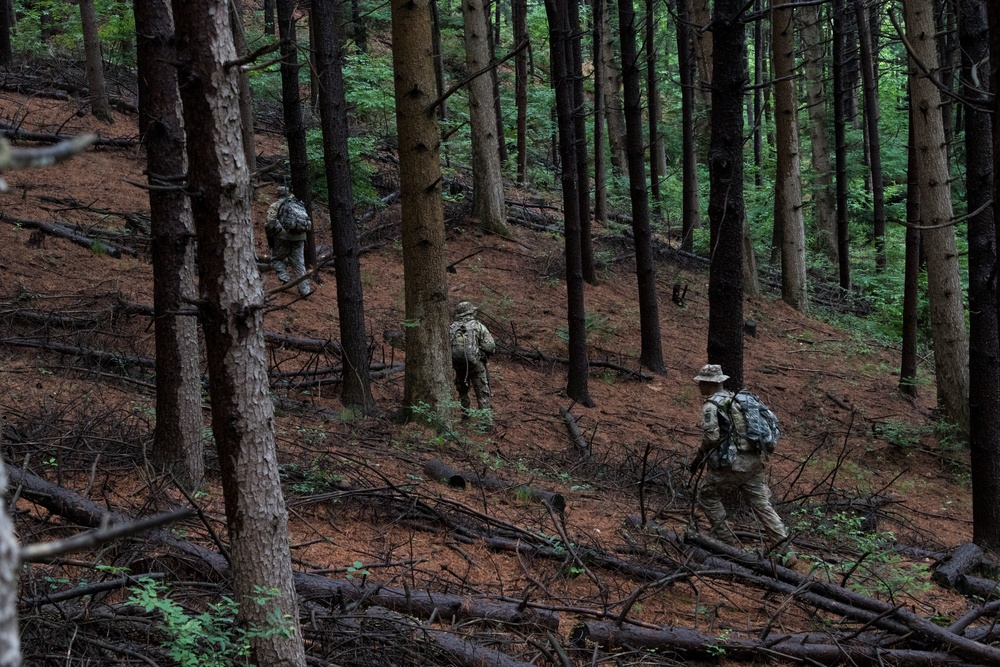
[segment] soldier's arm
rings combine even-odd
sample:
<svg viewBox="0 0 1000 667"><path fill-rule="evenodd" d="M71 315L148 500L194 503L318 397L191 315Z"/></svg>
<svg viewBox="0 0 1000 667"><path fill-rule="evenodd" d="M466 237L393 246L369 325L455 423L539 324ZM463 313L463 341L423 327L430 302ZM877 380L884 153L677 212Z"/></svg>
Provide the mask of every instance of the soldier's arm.
<svg viewBox="0 0 1000 667"><path fill-rule="evenodd" d="M485 325L479 322L480 340L480 349L487 355L491 355L495 352L496 346L494 338Z"/></svg>
<svg viewBox="0 0 1000 667"><path fill-rule="evenodd" d="M700 454L709 452L717 446L721 439L721 430L718 417L718 407L710 401L706 401L703 407L701 417L702 439L702 443L699 450Z"/></svg>

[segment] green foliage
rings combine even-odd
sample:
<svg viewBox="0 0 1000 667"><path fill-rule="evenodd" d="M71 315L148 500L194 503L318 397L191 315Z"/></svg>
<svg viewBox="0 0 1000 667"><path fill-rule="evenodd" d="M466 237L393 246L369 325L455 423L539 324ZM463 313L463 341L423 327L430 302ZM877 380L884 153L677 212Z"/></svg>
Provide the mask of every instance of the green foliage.
<svg viewBox="0 0 1000 667"><path fill-rule="evenodd" d="M343 73L346 99L352 114L358 123L364 126L372 133L377 133L383 137L389 137L395 134L395 106L392 62L390 52L380 55L357 52L348 56L344 60Z"/></svg>
<svg viewBox="0 0 1000 667"><path fill-rule="evenodd" d="M593 338L605 341L611 338L615 332L615 328L610 324L608 316L603 314L591 311L585 314L585 329L588 339ZM556 329L556 334L559 339L568 344L569 340L568 327L563 326Z"/></svg>
<svg viewBox="0 0 1000 667"><path fill-rule="evenodd" d="M170 590L168 586L147 577L140 577L138 586L130 588L129 602L140 606L147 612L156 612L163 618L158 628L166 636L161 645L168 650L170 656L180 667L230 667L248 664L251 639L281 635L287 637L294 631L294 623L273 604L278 595L278 590L257 588L253 603L262 606L271 606L265 626L243 629L236 624L238 603L225 595L220 602L209 604L205 611L199 613L189 610L169 596Z"/></svg>
<svg viewBox="0 0 1000 667"><path fill-rule="evenodd" d="M381 202L372 181L375 170L365 157L374 154L376 139L369 135L348 138L348 147L352 194L355 205L366 206L380 206ZM316 197L325 202L330 201L326 178L322 131L318 129L312 129L306 132L307 156L313 191Z"/></svg>
<svg viewBox="0 0 1000 667"><path fill-rule="evenodd" d="M893 548L895 537L891 531L870 532L863 528L864 517L852 512L838 512L827 517L820 508L794 511L797 520L795 529L825 540L856 555L831 564L815 557L803 554L803 558L813 562L815 575L825 574L831 581L839 582L846 577L848 585L854 590L865 595L893 600L900 595L916 595L930 590L929 569L926 564L905 561Z"/></svg>

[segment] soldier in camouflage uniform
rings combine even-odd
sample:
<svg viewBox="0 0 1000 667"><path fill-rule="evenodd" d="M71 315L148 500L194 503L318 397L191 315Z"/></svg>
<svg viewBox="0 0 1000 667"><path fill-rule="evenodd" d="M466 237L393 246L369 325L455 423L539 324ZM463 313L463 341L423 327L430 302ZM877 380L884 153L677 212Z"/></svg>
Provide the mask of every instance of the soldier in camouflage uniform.
<svg viewBox="0 0 1000 667"><path fill-rule="evenodd" d="M768 537L768 550L787 541L787 531L781 519L772 507L762 457L745 437L747 430L746 423L738 403L734 399L734 393L723 388L723 382L730 377L722 373L721 365L709 364L702 367L695 379L699 384L700 393L706 399L701 412L702 443L690 468L693 474L704 461L709 462L697 494L697 501L711 522L710 536L734 547L738 547L740 543L728 524L722 498L725 493L736 491L744 496ZM736 458L728 468L714 468L712 454L724 437L723 426L720 422L720 410L731 416L737 442ZM785 565L794 565L794 556L785 554Z"/></svg>
<svg viewBox="0 0 1000 667"><path fill-rule="evenodd" d="M456 321L451 325L452 339L456 328L464 324L476 338L479 355L479 359L467 362L463 359L456 359L453 354L453 368L455 372L455 382L463 412L464 419L467 415L471 405L469 394L470 384L475 393L479 410L491 410L491 390L486 365L488 358L496 349L495 341L487 327L476 319L478 308L467 300L456 305Z"/></svg>
<svg viewBox="0 0 1000 667"><path fill-rule="evenodd" d="M294 232L283 228L280 223L279 214L282 204L289 200L295 200L294 195L290 194L288 188L279 185L277 189L278 199L269 206L266 217L265 228L271 252L271 264L278 278L285 284L306 274L304 247L307 236L307 232ZM303 280L296 285L302 297L310 295L313 290L308 280ZM286 262L290 265L291 270L290 274Z"/></svg>

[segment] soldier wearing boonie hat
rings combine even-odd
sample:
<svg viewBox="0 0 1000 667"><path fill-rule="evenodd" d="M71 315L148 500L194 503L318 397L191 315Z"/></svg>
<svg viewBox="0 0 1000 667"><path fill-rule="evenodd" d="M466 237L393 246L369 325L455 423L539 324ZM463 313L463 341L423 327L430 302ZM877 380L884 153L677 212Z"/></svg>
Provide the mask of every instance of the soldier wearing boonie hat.
<svg viewBox="0 0 1000 667"><path fill-rule="evenodd" d="M770 503L770 491L766 481L764 463L761 456L746 438L746 423L738 402L734 400L734 393L724 388L723 383L729 378L718 364L705 364L693 379L698 382L701 395L706 399L701 412L702 441L690 469L693 475L706 461L707 466L697 492L697 502L711 522L710 536L734 547L740 547L740 542L728 524L726 512L722 499L725 494L735 491L743 495L762 526L768 538L768 551L786 542L788 533L782 521ZM735 456L730 460L720 456L720 446L727 436L735 441ZM794 554L784 554L785 565L794 565Z"/></svg>

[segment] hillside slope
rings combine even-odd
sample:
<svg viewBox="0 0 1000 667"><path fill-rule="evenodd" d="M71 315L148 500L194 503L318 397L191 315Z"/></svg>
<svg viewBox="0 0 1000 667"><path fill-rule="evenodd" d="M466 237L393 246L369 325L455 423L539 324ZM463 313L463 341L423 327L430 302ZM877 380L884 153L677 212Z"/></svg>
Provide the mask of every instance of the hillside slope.
<svg viewBox="0 0 1000 667"><path fill-rule="evenodd" d="M511 239L483 236L459 207L448 209L448 260L467 257L448 275L450 299L475 301L501 347L491 363L496 423L491 433L460 422L433 429L383 418L355 421L340 408L332 354L288 347L271 349L279 439L298 567L342 578L498 601L523 600L560 615L557 636L566 638L575 621L625 615L638 626L673 624L727 637L777 622L787 632L826 628L815 612L748 587L694 576L678 587L649 586L629 567L649 567L651 576L686 558L626 522L639 513L682 535L690 519L691 487L686 465L697 445L700 398L692 377L706 360L707 273L666 254L658 265L666 375L640 377L637 291L627 250L607 235L597 240L604 264L598 285L586 287L590 352L595 364L589 380L595 408L573 406L565 394L565 286L561 278L561 240L515 225ZM153 327L135 304L152 305L148 238L137 228L149 207L143 189L143 152L128 141L124 147L98 149L50 169L4 174L11 191L0 195L0 271L3 275L5 361L0 406L7 419L5 459L91 499L134 516L186 502L166 481L151 476L143 461L155 415L151 371L135 360L153 354ZM930 559L972 536L967 451L933 435L933 386L922 386L915 402L896 392L898 354L765 297L746 301L745 314L757 321L757 336L746 338L746 384L774 407L785 432L770 473L778 511L795 530L795 549L806 556L801 571L838 572L867 548L869 565L849 574L868 592L942 618L958 618L969 606L959 595L928 585ZM405 352L390 345L404 318L398 204L365 219L362 270L373 362L387 367L374 378L375 398L386 415L400 405ZM279 293L265 319L268 331L294 338L337 339L334 276L329 270L310 299ZM24 116L24 128L41 132L97 131L103 136L135 140L135 119L120 115L111 127L75 116L69 104L7 95L0 98L0 117ZM136 251L118 256L34 230L32 220L122 232L108 241ZM26 598L54 583L98 578L78 561L31 567L24 578ZM22 498L17 505L20 534L27 543L73 532L62 522L46 523L37 505ZM451 489L424 470L432 458L460 472L499 479L488 485ZM138 571L161 564L135 545L85 557ZM224 515L213 462L213 481L196 500L214 530L224 531ZM264 251L263 215L274 188L264 184L254 210L258 249ZM50 630L26 608L25 653ZM212 542L200 522L188 521L183 534L209 547ZM527 660L538 651L517 635L506 651ZM738 516L748 548L760 545L748 516ZM281 148L272 137L260 136L259 153L277 158ZM529 545L534 551L519 554L484 535ZM344 664L390 664L337 654L323 654ZM669 299L673 284L686 285L686 300L679 307ZM911 549L912 558L896 556L886 532ZM566 410L580 429L583 447L568 435ZM117 362L82 354L85 349L121 354ZM537 501L564 498L563 514ZM319 224L319 243L329 246L329 230ZM278 285L273 273L264 274L269 288Z"/></svg>

